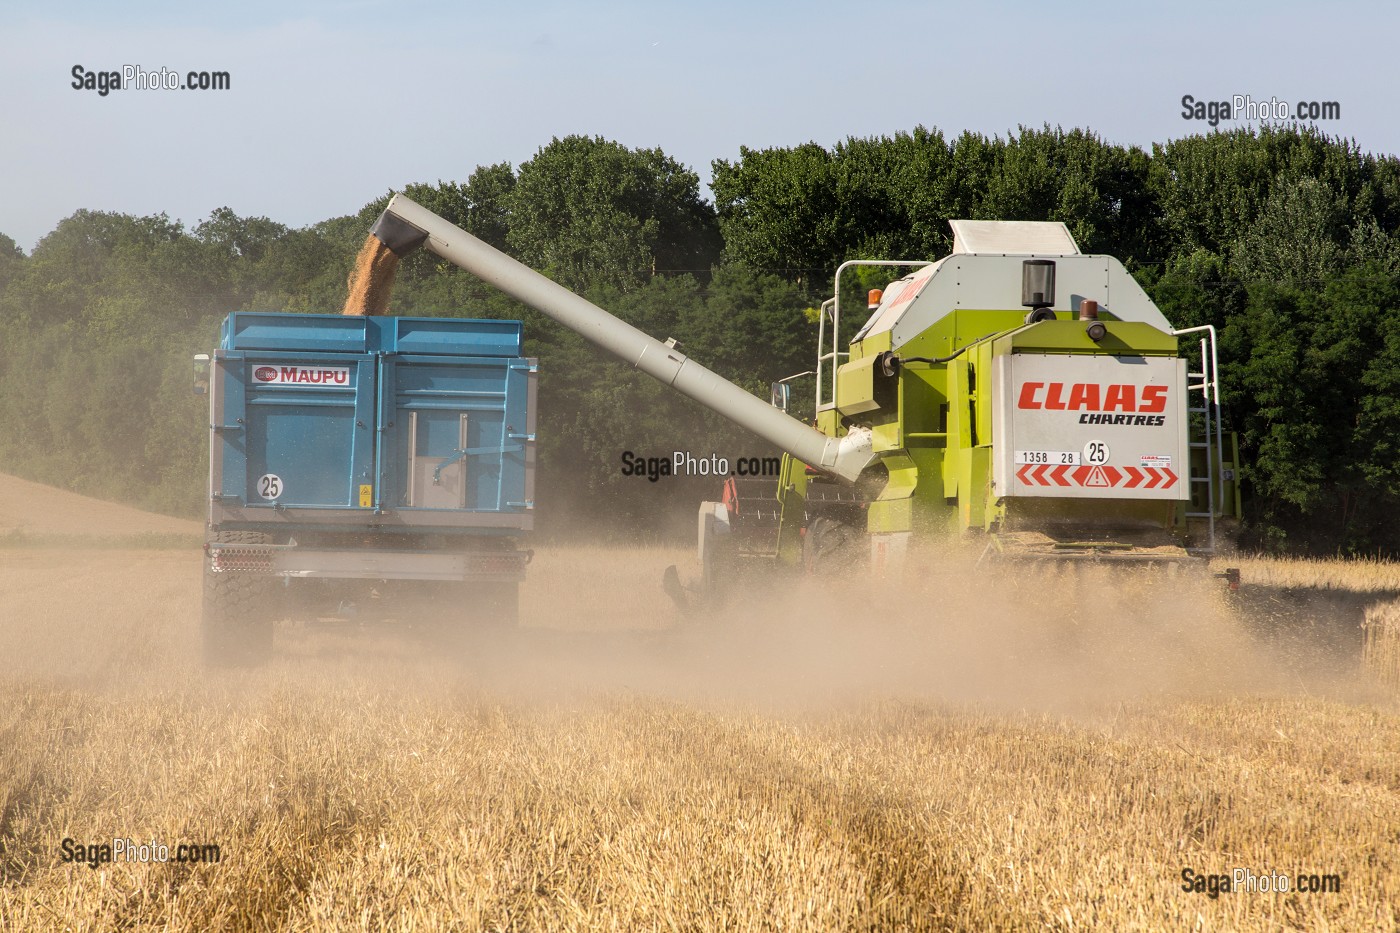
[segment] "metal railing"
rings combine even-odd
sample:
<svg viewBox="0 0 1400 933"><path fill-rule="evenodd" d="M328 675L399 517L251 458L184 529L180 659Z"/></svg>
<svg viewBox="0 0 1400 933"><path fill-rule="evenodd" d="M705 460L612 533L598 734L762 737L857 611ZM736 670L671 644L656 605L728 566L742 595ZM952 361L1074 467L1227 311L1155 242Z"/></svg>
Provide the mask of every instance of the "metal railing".
<svg viewBox="0 0 1400 933"><path fill-rule="evenodd" d="M835 404L836 371L842 359L849 359L850 353L840 351L840 282L842 272L852 266L923 267L934 263L924 260L847 260L839 266L834 277L834 296L824 301L820 308L816 374L815 411L819 413L823 408L823 388L824 376L828 371L824 364L829 361L830 403ZM831 321L831 351L826 351L826 326L828 317Z"/></svg>
<svg viewBox="0 0 1400 933"><path fill-rule="evenodd" d="M1207 489L1206 510L1202 512L1187 511L1186 518L1206 518L1208 525L1208 546L1205 550L1212 553L1216 550L1216 518L1225 514L1225 482L1216 483L1216 473L1222 471L1224 454L1219 379L1217 335L1213 324L1173 330L1174 337L1197 333L1206 334L1200 341L1201 369L1197 372L1188 372L1188 392L1197 391L1202 392L1202 406L1188 408L1188 414L1200 414L1203 420L1202 441L1192 441L1188 432L1188 460L1185 471L1188 485L1203 483ZM1192 475L1190 453L1191 449L1205 449L1206 467L1204 477Z"/></svg>

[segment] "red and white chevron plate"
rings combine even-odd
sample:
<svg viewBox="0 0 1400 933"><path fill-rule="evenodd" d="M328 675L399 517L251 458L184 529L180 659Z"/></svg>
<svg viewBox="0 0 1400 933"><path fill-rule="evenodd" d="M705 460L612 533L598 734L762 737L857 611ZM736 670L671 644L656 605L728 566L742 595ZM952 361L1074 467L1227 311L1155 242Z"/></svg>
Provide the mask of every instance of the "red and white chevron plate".
<svg viewBox="0 0 1400 933"><path fill-rule="evenodd" d="M1016 472L1016 478L1027 486L1144 489L1167 489L1175 485L1180 477L1168 467L1126 467L1079 465L1024 464Z"/></svg>

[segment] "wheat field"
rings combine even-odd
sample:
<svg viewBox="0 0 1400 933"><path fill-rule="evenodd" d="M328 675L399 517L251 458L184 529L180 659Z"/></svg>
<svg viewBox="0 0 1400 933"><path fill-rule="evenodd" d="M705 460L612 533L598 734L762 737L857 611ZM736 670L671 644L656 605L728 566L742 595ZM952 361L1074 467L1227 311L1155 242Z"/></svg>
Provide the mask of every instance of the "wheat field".
<svg viewBox="0 0 1400 933"><path fill-rule="evenodd" d="M258 670L205 672L194 662L199 583L198 551L29 548L0 551L0 926L6 929L617 930L1387 929L1400 924L1400 706L1349 654L1315 666L1234 623L1211 582L1073 572L990 581L958 570L881 587L899 598L879 606L852 581L817 589L775 582L713 617L682 620L659 593L660 569L685 555L663 549L542 548L524 592L522 638L476 658L452 659L411 632L283 624L274 661ZM64 861L66 851L109 843L218 846L218 862ZM1192 879L1241 870L1314 884L1335 875L1339 891L1183 891Z"/></svg>

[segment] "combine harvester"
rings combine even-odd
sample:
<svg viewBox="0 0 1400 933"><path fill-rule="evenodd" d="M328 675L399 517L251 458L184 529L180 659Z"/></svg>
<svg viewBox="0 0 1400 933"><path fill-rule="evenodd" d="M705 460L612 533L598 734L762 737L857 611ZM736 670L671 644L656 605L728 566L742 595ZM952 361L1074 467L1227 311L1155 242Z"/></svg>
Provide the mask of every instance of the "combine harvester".
<svg viewBox="0 0 1400 933"><path fill-rule="evenodd" d="M422 245L786 451L778 485L729 480L722 501L703 504L700 512L701 594L715 593L729 570L748 560L821 571L835 564L890 572L903 562L915 543L984 534L986 553L1031 559L1127 561L1169 566L1202 564L1214 551L1221 522L1238 515L1234 452L1225 457L1213 328L1174 329L1116 258L1081 254L1063 223L953 221L954 253L937 262L861 262L916 269L870 298L870 316L845 351L841 350L841 274L855 263L845 263L835 274L835 296L823 305L818 354L815 427L787 415L787 380L774 386L772 402L762 401L684 356L671 340L659 342L399 194L376 223L372 233L398 256ZM1188 335L1200 352L1200 369L1190 373L1179 340ZM682 602L689 598L672 572L667 587Z"/></svg>
<svg viewBox="0 0 1400 933"><path fill-rule="evenodd" d="M789 456L775 491L762 489L759 481L735 479L726 484L723 500L701 508L707 579L714 580L737 558L770 554L781 563L819 571L850 564L862 549L876 572L902 564L912 542L983 537L983 557L1203 566L1239 513L1235 437L1222 432L1215 331L1209 326L1176 331L1122 265L1113 257L1082 254L1063 223L953 220L954 252L940 261L847 261L835 273L835 295L822 305L816 376L816 424L827 435L855 425L870 431L878 465L850 489ZM856 265L916 268L869 298L869 315L844 352L840 349L842 273ZM1188 371L1179 338L1190 335L1199 353L1200 371ZM785 409L789 391L778 383L772 401Z"/></svg>

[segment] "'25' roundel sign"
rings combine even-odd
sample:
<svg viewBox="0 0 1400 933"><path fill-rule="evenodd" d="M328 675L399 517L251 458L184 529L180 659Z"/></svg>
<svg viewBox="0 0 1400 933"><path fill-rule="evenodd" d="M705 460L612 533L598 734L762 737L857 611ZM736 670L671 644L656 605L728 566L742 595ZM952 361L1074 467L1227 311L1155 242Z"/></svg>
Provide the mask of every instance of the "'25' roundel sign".
<svg viewBox="0 0 1400 933"><path fill-rule="evenodd" d="M284 488L282 479L277 474L265 474L259 478L256 484L256 488L259 496L266 500L276 500L282 495Z"/></svg>

